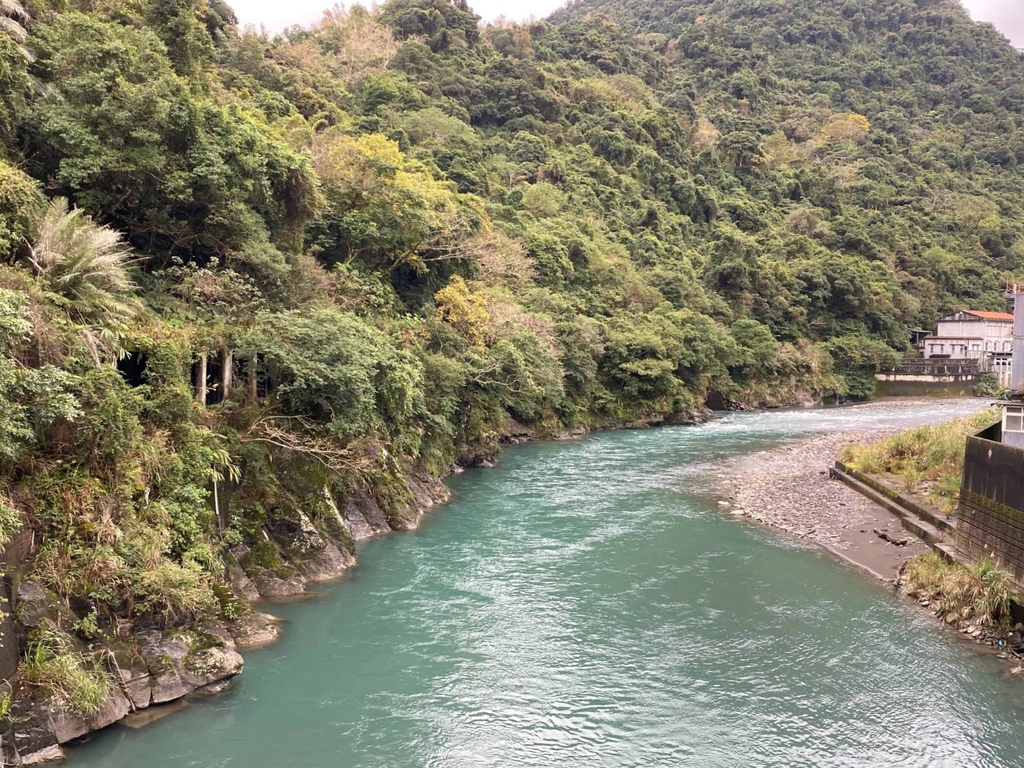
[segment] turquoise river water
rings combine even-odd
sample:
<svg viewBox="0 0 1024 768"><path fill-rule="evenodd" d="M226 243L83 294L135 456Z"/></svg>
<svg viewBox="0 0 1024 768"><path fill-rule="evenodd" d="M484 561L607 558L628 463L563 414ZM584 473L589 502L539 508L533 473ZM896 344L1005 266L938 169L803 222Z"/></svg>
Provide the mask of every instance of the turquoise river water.
<svg viewBox="0 0 1024 768"><path fill-rule="evenodd" d="M290 621L278 645L246 654L246 672L220 697L198 701L144 729L115 726L71 751L71 768L470 768L572 768L708 766L1024 766L1024 681L1009 677L1007 664L978 651L880 583L832 557L720 512L709 492L713 475L738 457L804 434L941 420L975 406L953 401L920 407L883 406L729 415L703 426L600 433L580 440L510 448L495 469L467 472L452 479L454 501L428 515L421 530L372 542L361 550L359 567L342 582L324 587L317 599L269 608Z"/></svg>

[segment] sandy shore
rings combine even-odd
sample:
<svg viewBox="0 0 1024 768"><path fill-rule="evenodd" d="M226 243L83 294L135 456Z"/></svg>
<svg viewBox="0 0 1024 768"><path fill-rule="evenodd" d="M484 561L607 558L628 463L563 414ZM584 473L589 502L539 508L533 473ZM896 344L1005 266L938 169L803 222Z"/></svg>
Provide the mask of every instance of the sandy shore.
<svg viewBox="0 0 1024 768"><path fill-rule="evenodd" d="M870 572L882 580L892 581L903 562L917 554L928 551L928 547L903 530L898 518L836 480L829 480L828 472L844 446L856 442L872 442L892 433L888 431L857 431L829 434L750 455L719 477L717 493L722 499L723 509L824 547L840 557ZM874 529L910 539L906 546L897 546L880 538Z"/></svg>

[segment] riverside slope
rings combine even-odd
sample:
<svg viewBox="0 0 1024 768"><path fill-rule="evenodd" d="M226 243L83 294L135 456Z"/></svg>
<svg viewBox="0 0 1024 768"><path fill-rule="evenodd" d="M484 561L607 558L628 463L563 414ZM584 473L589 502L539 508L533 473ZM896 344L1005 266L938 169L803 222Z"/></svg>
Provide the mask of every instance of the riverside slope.
<svg viewBox="0 0 1024 768"><path fill-rule="evenodd" d="M91 715L76 714L26 681L15 678L14 705L7 729L0 740L4 765L31 765L63 758L62 745L153 707L167 704L189 696L219 694L243 668L242 651L270 644L278 638L281 627L275 616L243 609L241 617L231 623L208 617L190 629L153 627L140 629L122 639L103 643L114 687L99 711ZM339 578L356 565L355 543L395 531L416 529L428 509L449 499L448 487L423 472L413 472L402 478L406 492L401 503L386 503L365 490L357 490L338 500L324 489L319 514L296 507L267 510L266 539L259 552L241 545L227 554L228 575L236 595L249 602L296 597L304 593L308 586ZM26 580L17 585L15 609L6 622L4 637L14 638L34 630L60 631L74 625L75 617L58 599L35 582ZM69 633L65 634L69 643L81 644Z"/></svg>

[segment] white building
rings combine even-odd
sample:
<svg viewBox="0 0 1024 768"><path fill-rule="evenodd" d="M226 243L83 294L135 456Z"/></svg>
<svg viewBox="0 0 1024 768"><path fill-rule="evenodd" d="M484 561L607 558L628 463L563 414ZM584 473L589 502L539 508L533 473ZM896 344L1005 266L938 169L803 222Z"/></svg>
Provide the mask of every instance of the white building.
<svg viewBox="0 0 1024 768"><path fill-rule="evenodd" d="M937 335L926 337L923 342L923 353L925 358L939 358L976 361L982 371L1009 371L1013 345L1013 315L1009 313L971 310L962 310L939 319Z"/></svg>

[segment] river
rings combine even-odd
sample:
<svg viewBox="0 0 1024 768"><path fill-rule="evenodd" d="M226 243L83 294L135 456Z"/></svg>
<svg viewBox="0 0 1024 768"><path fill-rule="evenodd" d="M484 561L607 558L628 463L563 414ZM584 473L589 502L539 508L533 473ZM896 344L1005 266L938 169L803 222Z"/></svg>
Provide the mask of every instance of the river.
<svg viewBox="0 0 1024 768"><path fill-rule="evenodd" d="M231 690L218 697L200 700L142 730L117 725L71 751L71 768L283 768L541 768L797 766L1019 766L1024 758L1024 681L1009 677L1007 664L977 650L879 582L822 552L720 512L709 492L715 466L803 434L943 420L977 405L950 400L921 407L884 406L728 415L704 426L599 433L580 440L509 448L496 469L467 472L451 480L454 502L429 514L420 530L368 543L361 551L358 570L311 601L271 606L271 611L290 620L278 645L246 654L246 670Z"/></svg>

